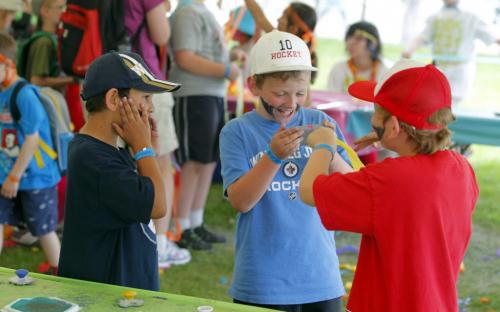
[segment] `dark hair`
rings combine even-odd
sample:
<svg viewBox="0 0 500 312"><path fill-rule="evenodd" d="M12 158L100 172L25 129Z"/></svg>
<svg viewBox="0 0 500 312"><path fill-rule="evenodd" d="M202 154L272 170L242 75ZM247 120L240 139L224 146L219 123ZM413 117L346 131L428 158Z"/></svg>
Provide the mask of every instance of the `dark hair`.
<svg viewBox="0 0 500 312"><path fill-rule="evenodd" d="M376 38L377 43L372 41L367 38L367 46L371 54L372 61L378 60L382 51L382 45L379 34L378 30L374 24L365 21L361 21L350 25L345 35L345 42L352 36L353 36L356 30L361 30L366 32Z"/></svg>
<svg viewBox="0 0 500 312"><path fill-rule="evenodd" d="M317 23L317 16L315 10L311 7L310 6L300 2L294 2L290 4L292 8L302 20L309 28L313 32L315 28ZM295 34L300 37L303 33L300 29L298 34ZM292 22L293 24L293 19L289 19L289 23Z"/></svg>
<svg viewBox="0 0 500 312"><path fill-rule="evenodd" d="M289 5L307 26L312 33L316 27L317 21L317 16L315 10L310 6L306 4L299 2L294 2ZM317 55L315 51L311 51L311 59L312 66L318 68L318 59ZM311 83L314 83L318 72L311 72ZM303 30L299 28L299 32L295 35L302 38L304 34ZM310 51L312 47L312 41L307 41L306 43ZM288 24L295 24L292 18L288 17Z"/></svg>
<svg viewBox="0 0 500 312"><path fill-rule="evenodd" d="M89 113L93 113L103 111L105 107L105 96L107 92L106 92L99 95L93 97L89 99L85 102L85 107L88 112ZM129 94L130 89L116 89L118 90L118 94L120 98L127 97Z"/></svg>
<svg viewBox="0 0 500 312"><path fill-rule="evenodd" d="M15 62L16 60L16 55L17 47L15 39L11 36L5 32L0 32L0 53L4 55L12 61Z"/></svg>

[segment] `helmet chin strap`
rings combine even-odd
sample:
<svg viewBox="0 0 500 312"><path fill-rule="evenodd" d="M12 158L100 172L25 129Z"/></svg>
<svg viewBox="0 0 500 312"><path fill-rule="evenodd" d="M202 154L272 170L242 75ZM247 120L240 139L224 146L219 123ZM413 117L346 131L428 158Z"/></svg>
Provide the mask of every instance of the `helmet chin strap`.
<svg viewBox="0 0 500 312"><path fill-rule="evenodd" d="M274 114L273 115L275 108L269 104L261 97L260 98L261 102L264 108L269 115L275 120L276 120ZM299 111L300 107L300 105L296 104L296 107L295 112Z"/></svg>

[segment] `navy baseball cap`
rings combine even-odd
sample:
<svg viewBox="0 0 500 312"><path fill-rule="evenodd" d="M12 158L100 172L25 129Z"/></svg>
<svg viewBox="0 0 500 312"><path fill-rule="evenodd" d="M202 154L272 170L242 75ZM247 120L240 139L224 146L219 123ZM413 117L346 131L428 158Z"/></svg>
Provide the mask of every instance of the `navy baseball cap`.
<svg viewBox="0 0 500 312"><path fill-rule="evenodd" d="M155 93L172 92L180 88L180 84L158 79L153 75L140 55L132 52L119 53L112 51L101 56L92 62L86 74L81 95L83 100L87 100L93 97L103 94L112 88L123 89L133 88L144 92Z"/></svg>

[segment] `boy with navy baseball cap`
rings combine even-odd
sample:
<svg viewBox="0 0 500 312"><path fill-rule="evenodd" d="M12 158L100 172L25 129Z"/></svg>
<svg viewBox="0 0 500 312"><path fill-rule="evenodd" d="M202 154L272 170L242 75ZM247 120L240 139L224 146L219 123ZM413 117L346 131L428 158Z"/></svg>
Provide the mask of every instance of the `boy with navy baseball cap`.
<svg viewBox="0 0 500 312"><path fill-rule="evenodd" d="M96 59L89 68L84 81L82 95L89 115L86 123L70 144L68 166L68 185L64 232L59 267L61 276L152 290L159 290L156 236L147 226L151 218L161 218L166 212L164 188L160 172L155 157L155 122L149 117L153 107L151 94L172 91L178 88L178 84L156 79L138 54L110 52ZM119 148L116 141L120 136L135 153L132 159L128 150Z"/></svg>
<svg viewBox="0 0 500 312"><path fill-rule="evenodd" d="M323 224L327 229L362 233L362 239L357 268L347 307L348 311L458 311L456 287L460 264L465 254L471 233L471 218L478 196L478 188L473 169L464 157L446 148L450 141L451 134L447 125L454 120L451 110L451 95L448 81L441 71L434 66L402 59L394 65L378 83L367 81L353 83L349 88L349 93L355 97L376 104L372 121L374 132L357 142L362 146L378 141L386 148L398 153L399 157L384 160L353 173L328 175L328 162L335 147L335 133L329 129L321 128L311 133L307 141L308 145L326 144L332 147L331 151L324 149L315 151L308 162L300 181L300 192L303 202L316 207Z"/></svg>

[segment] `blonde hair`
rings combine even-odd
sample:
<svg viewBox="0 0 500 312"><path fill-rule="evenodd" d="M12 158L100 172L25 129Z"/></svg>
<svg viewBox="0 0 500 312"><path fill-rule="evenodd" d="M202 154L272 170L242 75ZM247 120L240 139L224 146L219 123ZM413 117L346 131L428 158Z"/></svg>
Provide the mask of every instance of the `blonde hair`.
<svg viewBox="0 0 500 312"><path fill-rule="evenodd" d="M433 113L427 120L431 124L442 126L442 129L432 130L421 130L400 120L398 120L401 127L408 134L409 140L415 144L416 148L416 153L421 154L431 154L447 148L451 143L451 137L452 133L447 127L449 123L456 121L454 116L449 108L443 108ZM383 117L384 123L392 114L379 105L375 105L375 111L379 113Z"/></svg>

